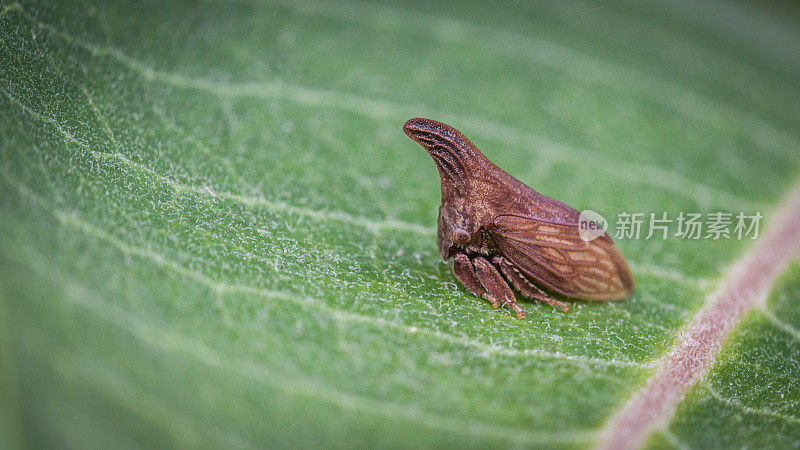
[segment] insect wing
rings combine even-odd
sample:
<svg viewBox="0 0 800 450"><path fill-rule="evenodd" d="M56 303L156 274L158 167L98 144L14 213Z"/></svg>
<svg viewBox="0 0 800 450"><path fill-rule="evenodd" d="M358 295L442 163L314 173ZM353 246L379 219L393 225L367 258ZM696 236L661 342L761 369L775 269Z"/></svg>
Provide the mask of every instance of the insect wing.
<svg viewBox="0 0 800 450"><path fill-rule="evenodd" d="M577 220L574 224L548 221L525 216L508 214L496 217L491 226L490 235L501 254L526 276L563 295L590 300L612 300L627 297L633 289L633 277L622 255L606 234L588 242L580 238Z"/></svg>

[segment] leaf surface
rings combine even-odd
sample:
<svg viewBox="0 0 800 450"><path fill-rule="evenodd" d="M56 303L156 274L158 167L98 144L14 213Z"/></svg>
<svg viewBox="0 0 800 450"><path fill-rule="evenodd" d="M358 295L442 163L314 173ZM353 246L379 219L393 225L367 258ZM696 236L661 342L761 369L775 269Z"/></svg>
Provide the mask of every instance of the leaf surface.
<svg viewBox="0 0 800 450"><path fill-rule="evenodd" d="M654 239L618 240L636 275L637 290L631 300L615 303L576 302L569 315L542 304L523 302L529 317L522 321L467 293L435 251L435 223L440 191L434 163L400 131L405 119L421 116L444 121L463 131L489 158L531 187L579 209L592 208L613 221L620 212L764 212L766 225L797 177L800 160L799 72L760 50L758 39L725 43L731 28L697 27L696 19L663 5L565 3L556 5L449 3L445 5L338 2L243 2L156 2L91 4L79 1L3 3L0 20L0 304L4 405L9 443L50 447L227 446L483 446L506 445L584 447L593 445L607 419L641 387L661 357L751 241ZM704 442L676 422L668 430L689 446ZM797 442L797 423L789 421L774 431L785 442ZM749 350L760 340L781 348L754 325ZM747 388L723 393L747 405Z"/></svg>
<svg viewBox="0 0 800 450"><path fill-rule="evenodd" d="M685 402L681 404L667 428L655 434L648 443L652 447L684 447L688 445L702 447L793 447L800 439L800 395L795 382L800 376L800 320L796 303L800 295L800 266L794 264L785 273L770 296L764 308L750 312L733 332L706 378L690 391Z"/></svg>

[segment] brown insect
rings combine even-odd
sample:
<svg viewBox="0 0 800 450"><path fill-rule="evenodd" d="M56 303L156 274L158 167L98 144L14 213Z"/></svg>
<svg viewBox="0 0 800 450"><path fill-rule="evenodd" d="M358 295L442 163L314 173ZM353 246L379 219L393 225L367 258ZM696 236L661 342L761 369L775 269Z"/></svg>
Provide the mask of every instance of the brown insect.
<svg viewBox="0 0 800 450"><path fill-rule="evenodd" d="M539 285L551 292L568 297L589 300L617 300L629 296L634 286L633 276L624 258L609 236L603 232L598 238L589 241L582 239L579 233L579 213L567 205L538 193L493 164L459 131L445 124L428 119L416 118L405 122L403 129L406 134L421 145L432 157L440 173L442 201L439 210L437 244L444 260L454 257L453 271L457 279L471 292L490 301L494 307L509 306L515 310L519 319L526 315L517 303L510 285L514 286L522 295L569 310L569 305L550 297Z"/></svg>

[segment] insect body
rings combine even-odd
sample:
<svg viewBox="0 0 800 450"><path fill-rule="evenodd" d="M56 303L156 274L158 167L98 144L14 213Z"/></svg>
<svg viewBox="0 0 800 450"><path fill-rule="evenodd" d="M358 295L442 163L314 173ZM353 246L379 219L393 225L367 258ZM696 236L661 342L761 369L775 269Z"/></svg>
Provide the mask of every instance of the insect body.
<svg viewBox="0 0 800 450"><path fill-rule="evenodd" d="M579 236L579 213L567 205L538 193L493 164L461 133L448 125L428 119L416 118L404 123L404 132L424 148L434 160L440 174L442 199L439 211L437 241L440 253L445 260L454 258L453 270L457 279L471 292L490 301L495 307L508 306L515 310L519 319L526 314L516 302L511 286L515 287L522 295L560 307L566 312L570 306L551 297L544 289L564 296L588 300L616 300L629 296L634 286L633 276L624 258L606 233L588 242Z"/></svg>

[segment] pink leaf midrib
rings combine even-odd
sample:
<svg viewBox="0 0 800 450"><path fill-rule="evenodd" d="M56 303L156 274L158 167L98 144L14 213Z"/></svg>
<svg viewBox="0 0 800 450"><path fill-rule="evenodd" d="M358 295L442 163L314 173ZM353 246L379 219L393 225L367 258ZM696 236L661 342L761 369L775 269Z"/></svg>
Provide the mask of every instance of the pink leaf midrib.
<svg viewBox="0 0 800 450"><path fill-rule="evenodd" d="M680 334L677 341L659 364L655 372L644 385L605 425L599 447L603 449L630 449L640 447L652 432L667 422L688 390L707 373L719 350L734 326L738 323L745 312L762 304L779 274L800 250L800 187L798 187L778 209L774 221L750 251L745 254L732 268L705 305Z"/></svg>

